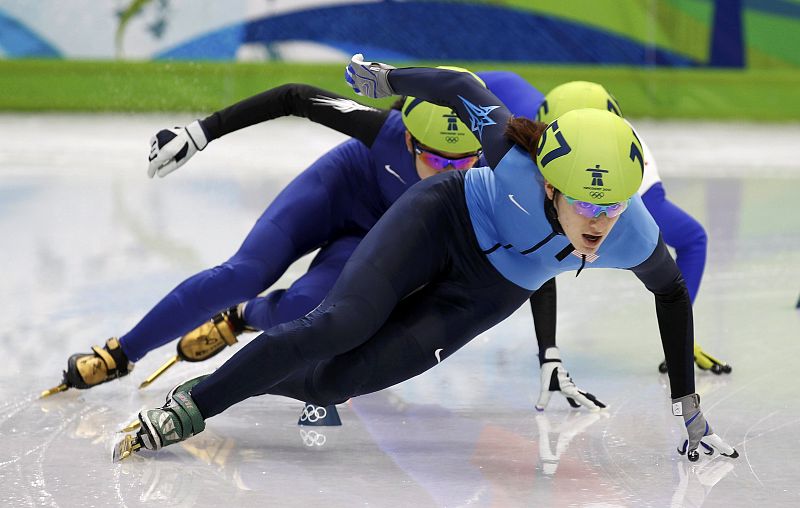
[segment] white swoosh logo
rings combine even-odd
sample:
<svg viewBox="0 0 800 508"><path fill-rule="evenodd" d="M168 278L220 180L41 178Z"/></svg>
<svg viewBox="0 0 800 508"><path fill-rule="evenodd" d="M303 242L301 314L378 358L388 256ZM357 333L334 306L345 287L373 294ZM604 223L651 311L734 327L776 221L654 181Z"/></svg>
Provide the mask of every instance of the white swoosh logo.
<svg viewBox="0 0 800 508"><path fill-rule="evenodd" d="M310 99L310 100L318 105L322 105L329 106L343 113L350 113L356 111L377 111L376 109L359 103L350 99L338 98L332 98L321 95Z"/></svg>
<svg viewBox="0 0 800 508"><path fill-rule="evenodd" d="M441 362L440 354L443 349L441 348L435 350L434 354L437 360L437 364Z"/></svg>
<svg viewBox="0 0 800 508"><path fill-rule="evenodd" d="M515 199L513 194L509 194L508 197L511 201L511 202L525 213L529 215L530 215L530 213L518 203Z"/></svg>
<svg viewBox="0 0 800 508"><path fill-rule="evenodd" d="M385 164L385 170L394 176L404 184L407 184L403 178L397 173L387 164L386 166Z"/></svg>

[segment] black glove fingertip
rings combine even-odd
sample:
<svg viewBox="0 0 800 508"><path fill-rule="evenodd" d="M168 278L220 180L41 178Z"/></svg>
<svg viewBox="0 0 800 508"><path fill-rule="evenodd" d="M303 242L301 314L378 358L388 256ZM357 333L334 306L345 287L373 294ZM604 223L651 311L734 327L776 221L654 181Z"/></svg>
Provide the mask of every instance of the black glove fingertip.
<svg viewBox="0 0 800 508"><path fill-rule="evenodd" d="M593 394L586 392L578 391L598 407L602 408L606 408L606 405L596 398Z"/></svg>

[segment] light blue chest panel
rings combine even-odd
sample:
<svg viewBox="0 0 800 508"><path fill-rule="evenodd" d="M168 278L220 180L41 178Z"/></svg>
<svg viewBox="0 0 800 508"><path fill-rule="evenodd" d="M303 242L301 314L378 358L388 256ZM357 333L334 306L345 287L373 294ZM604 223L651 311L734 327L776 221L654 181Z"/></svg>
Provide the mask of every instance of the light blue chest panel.
<svg viewBox="0 0 800 508"><path fill-rule="evenodd" d="M473 169L467 172L465 186L466 201L474 230L480 246L494 267L511 282L527 289L536 290L545 282L559 273L580 268L582 258L571 253L570 243L564 235L555 234L545 215L545 193L541 174L527 153L516 147L509 151L493 171L487 167ZM597 252L598 258L585 264L585 268L631 268L646 260L654 250L659 234L657 226L637 194L627 210L622 214Z"/></svg>

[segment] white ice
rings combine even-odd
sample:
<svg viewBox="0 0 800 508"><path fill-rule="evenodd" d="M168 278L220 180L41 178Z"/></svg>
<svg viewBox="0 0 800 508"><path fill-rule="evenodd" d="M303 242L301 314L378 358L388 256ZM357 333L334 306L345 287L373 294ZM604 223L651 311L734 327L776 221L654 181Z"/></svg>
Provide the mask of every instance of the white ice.
<svg viewBox="0 0 800 508"><path fill-rule="evenodd" d="M800 404L795 373L800 367L800 313L794 308L800 292L799 125L634 122L657 158L669 197L704 223L710 237L707 269L695 310L697 342L734 366L730 376L696 372L704 413L716 432L739 450L740 458L704 457L692 465L674 449L684 436L681 419L670 415L667 380L656 368L662 357L652 298L633 276L623 271L591 270L559 277L559 339L564 360L577 384L610 404L601 414L572 409L558 397L543 414L532 409L538 392L538 365L530 315L525 307L429 372L394 388L341 405L342 428L310 429L296 426L302 403L275 397L253 398L208 421L207 431L179 445L112 465L110 449L118 430L142 407L160 405L164 393L176 383L214 368L235 352L230 349L207 363L178 365L146 390L136 390L142 379L175 351L171 344L149 354L129 377L86 391L71 390L40 401L37 393L59 383L68 356L130 329L146 311L181 280L230 256L266 205L289 180L326 149L344 138L302 120L278 121L250 128L215 142L183 168L164 179L147 180L145 159L149 137L161 127L187 124L192 115L150 116L0 115L0 296L0 506L302 506L306 507L551 506L800 506ZM276 286L281 288L301 272L308 259L299 261Z"/></svg>

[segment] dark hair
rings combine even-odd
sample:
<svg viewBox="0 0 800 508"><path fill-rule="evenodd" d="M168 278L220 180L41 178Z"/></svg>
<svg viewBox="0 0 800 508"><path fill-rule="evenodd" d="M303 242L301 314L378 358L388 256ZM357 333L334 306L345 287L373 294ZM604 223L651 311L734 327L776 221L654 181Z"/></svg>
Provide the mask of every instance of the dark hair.
<svg viewBox="0 0 800 508"><path fill-rule="evenodd" d="M547 128L547 124L529 119L524 117L513 117L506 123L505 135L509 140L526 150L530 155L533 162L536 163L536 154L539 142L542 134Z"/></svg>
<svg viewBox="0 0 800 508"><path fill-rule="evenodd" d="M390 109L395 110L401 110L405 100L406 100L406 96L401 96L391 105Z"/></svg>

